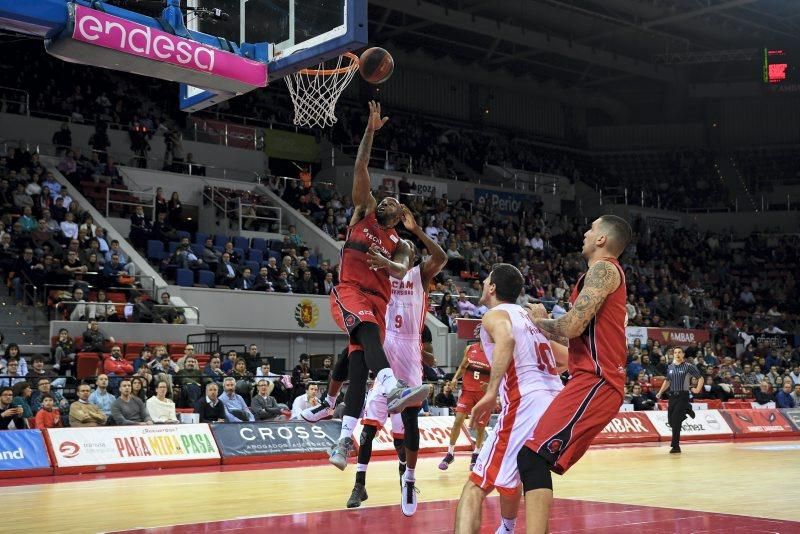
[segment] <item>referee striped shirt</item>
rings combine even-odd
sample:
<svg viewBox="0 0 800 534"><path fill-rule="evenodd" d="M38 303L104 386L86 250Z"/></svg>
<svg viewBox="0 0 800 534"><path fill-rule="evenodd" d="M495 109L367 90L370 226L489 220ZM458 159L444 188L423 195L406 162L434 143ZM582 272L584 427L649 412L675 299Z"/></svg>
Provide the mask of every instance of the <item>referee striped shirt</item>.
<svg viewBox="0 0 800 534"><path fill-rule="evenodd" d="M685 361L681 365L669 364L667 375L667 379L670 383L670 390L673 392L682 392L690 390L691 377L701 378L701 374L697 368L697 367Z"/></svg>

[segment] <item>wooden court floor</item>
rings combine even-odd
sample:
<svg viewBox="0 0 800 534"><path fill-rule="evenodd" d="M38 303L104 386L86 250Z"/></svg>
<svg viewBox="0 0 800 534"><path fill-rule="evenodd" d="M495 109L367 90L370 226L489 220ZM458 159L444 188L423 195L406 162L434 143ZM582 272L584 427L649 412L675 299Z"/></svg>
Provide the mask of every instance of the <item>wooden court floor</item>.
<svg viewBox="0 0 800 534"><path fill-rule="evenodd" d="M251 469L153 475L142 472L106 478L86 475L76 481L36 484L0 486L0 501L7 514L3 532L101 532L188 525L185 532L260 531L235 521L244 518L259 518L261 527L270 525L269 516L293 516L293 532L305 532L303 517L343 510L355 477L354 463L344 472L318 462L314 465ZM554 476L555 497L570 500L648 506L800 522L800 440L745 441L685 444L682 455L668 455L666 445L592 449L565 477ZM362 531L395 532L419 531L402 527L406 520L399 511L399 488L396 463L385 458L372 462L366 479L369 498L360 510L341 512L351 518L363 513ZM469 455L462 452L447 472L438 470L439 456L424 456L416 468L420 503L451 501L457 499L467 475ZM438 509L437 532L452 531L452 502L446 506L420 505L429 514ZM484 512L484 527L496 527L496 512L492 509ZM800 523L769 529L773 532L800 532ZM617 526L616 531L641 532L634 522ZM364 509L381 507L377 518Z"/></svg>

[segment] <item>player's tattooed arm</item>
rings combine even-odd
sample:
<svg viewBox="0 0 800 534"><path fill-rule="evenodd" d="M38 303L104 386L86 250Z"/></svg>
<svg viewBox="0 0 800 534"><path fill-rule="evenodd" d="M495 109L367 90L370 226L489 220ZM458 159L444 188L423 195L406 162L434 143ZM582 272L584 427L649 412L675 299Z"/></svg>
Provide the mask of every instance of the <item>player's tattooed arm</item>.
<svg viewBox="0 0 800 534"><path fill-rule="evenodd" d="M365 132L360 143L354 168L354 178L352 192L352 198L353 202L356 207L364 207L365 215L372 212L377 204L376 200L372 194L368 167L371 155L374 132L378 130L388 121L388 117L381 117L381 109L380 104L370 100L369 105L369 116Z"/></svg>
<svg viewBox="0 0 800 534"><path fill-rule="evenodd" d="M609 262L601 260L595 263L586 274L583 287L572 308L568 313L557 319L535 319L535 324L542 330L552 335L571 339L577 337L584 331L603 304L607 296L619 287L621 280L619 273L615 266Z"/></svg>
<svg viewBox="0 0 800 534"><path fill-rule="evenodd" d="M377 245L373 245L367 253L367 263L371 269L375 270L382 269L386 269L391 276L398 279L404 278L408 270L411 266L411 249L404 240L400 240L394 254L393 259L386 258L381 252Z"/></svg>

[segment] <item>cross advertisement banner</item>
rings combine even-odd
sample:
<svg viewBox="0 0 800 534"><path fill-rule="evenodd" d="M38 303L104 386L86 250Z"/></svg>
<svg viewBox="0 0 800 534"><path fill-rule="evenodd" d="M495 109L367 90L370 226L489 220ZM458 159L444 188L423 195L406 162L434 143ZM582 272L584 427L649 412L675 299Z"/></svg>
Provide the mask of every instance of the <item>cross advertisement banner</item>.
<svg viewBox="0 0 800 534"><path fill-rule="evenodd" d="M341 421L321 421L313 424L302 420L291 420L287 421L268 421L256 423L230 424L213 424L211 430L219 446L224 464L228 458L254 457L317 453L326 453L338 440L341 427Z"/></svg>
<svg viewBox="0 0 800 534"><path fill-rule="evenodd" d="M429 417L419 417L420 447L420 452L430 452L445 451L449 445L451 432L455 418L451 416L433 416ZM391 427L391 420L387 420L383 428L379 430L373 442L373 452L395 452ZM472 443L466 431L461 428L456 443L456 450L468 450L472 448ZM356 437L360 436L362 426L360 422L354 433Z"/></svg>

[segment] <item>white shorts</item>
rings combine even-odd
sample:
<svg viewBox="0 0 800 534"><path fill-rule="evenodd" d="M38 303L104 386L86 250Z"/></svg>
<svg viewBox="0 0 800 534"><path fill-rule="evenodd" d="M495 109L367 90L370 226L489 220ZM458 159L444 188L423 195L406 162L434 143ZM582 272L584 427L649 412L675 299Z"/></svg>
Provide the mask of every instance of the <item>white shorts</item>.
<svg viewBox="0 0 800 534"><path fill-rule="evenodd" d="M421 345L419 341L390 337L386 337L383 346L385 352L391 369L398 380L403 380L408 386L415 387L422 385Z"/></svg>
<svg viewBox="0 0 800 534"><path fill-rule="evenodd" d="M487 492L497 487L499 493L514 493L520 485L520 480L517 462L517 456L527 440L531 438L540 418L556 396L559 391L542 390L523 395L519 401L513 401L504 406L495 426L489 434L481 449L473 470L469 477L471 481Z"/></svg>
<svg viewBox="0 0 800 534"><path fill-rule="evenodd" d="M362 425L369 426L373 426L379 429L383 427L389 417L387 401L386 397L380 393L373 387L368 394L366 399L364 413L361 421ZM391 423L391 432L393 437L400 438L404 437L404 425L402 420L401 413L390 415Z"/></svg>

